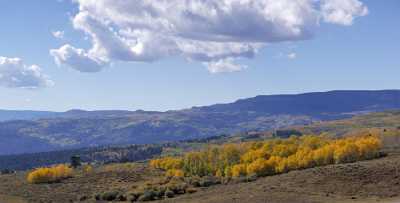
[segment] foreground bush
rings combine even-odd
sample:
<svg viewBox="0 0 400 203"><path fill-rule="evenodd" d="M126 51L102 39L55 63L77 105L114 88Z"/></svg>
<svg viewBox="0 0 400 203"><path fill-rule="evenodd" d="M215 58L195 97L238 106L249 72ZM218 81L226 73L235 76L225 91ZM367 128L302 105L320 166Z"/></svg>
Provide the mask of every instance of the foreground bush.
<svg viewBox="0 0 400 203"><path fill-rule="evenodd" d="M334 139L324 136L313 136L291 137L287 139L280 139L265 141L240 143L238 144L226 144L222 146L210 147L205 150L197 152L190 152L181 157L168 157L151 160L150 166L154 168L165 170L167 176L173 176L177 177L188 176L205 176L228 177L240 177L252 175L262 176L282 173L298 169L302 169L331 164L347 163L375 158L379 156L379 151L381 148L381 139L377 136L368 134L364 136L357 136Z"/></svg>
<svg viewBox="0 0 400 203"><path fill-rule="evenodd" d="M127 197L122 193L118 191L109 191L107 192L106 192L98 194L95 195L95 200L114 201L126 201L127 199Z"/></svg>
<svg viewBox="0 0 400 203"><path fill-rule="evenodd" d="M132 202L137 201L147 201L158 200L168 198L172 198L176 196L188 193L193 193L197 191L196 189L187 182L186 182L184 178L167 177L157 180L153 180L152 182L148 182L143 185L139 187L134 191L127 194L128 201Z"/></svg>
<svg viewBox="0 0 400 203"><path fill-rule="evenodd" d="M94 170L92 166L90 165L84 165L82 168L83 172L86 174L88 174L93 173L93 169Z"/></svg>
<svg viewBox="0 0 400 203"><path fill-rule="evenodd" d="M73 169L70 168L66 165L63 164L52 167L46 168L39 168L35 170L28 174L27 179L29 183L37 184L42 183L50 183L57 182L64 179L71 177L72 177L73 173Z"/></svg>

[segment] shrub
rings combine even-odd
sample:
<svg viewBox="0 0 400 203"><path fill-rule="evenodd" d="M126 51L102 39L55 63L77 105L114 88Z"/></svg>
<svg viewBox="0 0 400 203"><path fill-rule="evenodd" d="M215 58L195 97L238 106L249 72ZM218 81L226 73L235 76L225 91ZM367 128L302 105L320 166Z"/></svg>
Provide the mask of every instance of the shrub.
<svg viewBox="0 0 400 203"><path fill-rule="evenodd" d="M314 151L313 155L313 159L317 166L318 165L320 166L324 165L333 164L334 162L334 155L335 149L332 145L328 145Z"/></svg>
<svg viewBox="0 0 400 203"><path fill-rule="evenodd" d="M195 176L191 177L187 177L185 178L185 182L186 182L192 186L195 187L200 187L200 183L201 179L202 178Z"/></svg>
<svg viewBox="0 0 400 203"><path fill-rule="evenodd" d="M39 168L35 170L28 174L27 179L29 183L37 184L42 183L51 183L60 181L67 178L72 177L73 173L73 169L72 169L67 166L63 164L48 168Z"/></svg>
<svg viewBox="0 0 400 203"><path fill-rule="evenodd" d="M170 190L166 190L165 195L165 196L169 198L173 198L175 195L175 193L174 192Z"/></svg>
<svg viewBox="0 0 400 203"><path fill-rule="evenodd" d="M171 157L167 157L159 159L154 159L150 161L150 166L152 166L154 168L166 170L174 169L178 169L182 168L182 160L181 158Z"/></svg>
<svg viewBox="0 0 400 203"><path fill-rule="evenodd" d="M245 164L236 164L238 165L234 165L232 169L232 176L235 177L245 176L247 173L247 168Z"/></svg>
<svg viewBox="0 0 400 203"><path fill-rule="evenodd" d="M202 177L199 183L199 186L202 187L209 187L213 185L220 184L221 182L218 178L211 176L204 176L206 177Z"/></svg>
<svg viewBox="0 0 400 203"><path fill-rule="evenodd" d="M108 191L110 192L106 192L102 194L101 195L101 200L110 201L116 200L117 198L118 196L119 198L120 193L117 191Z"/></svg>
<svg viewBox="0 0 400 203"><path fill-rule="evenodd" d="M334 155L335 163L348 163L357 161L359 158L359 150L357 146L353 143L345 143L343 146L339 147L335 150Z"/></svg>
<svg viewBox="0 0 400 203"><path fill-rule="evenodd" d="M246 169L246 173L249 174L253 174L262 175L266 170L267 164L265 159L259 158L248 165ZM237 174L235 171L234 177L237 177L245 174Z"/></svg>
<svg viewBox="0 0 400 203"><path fill-rule="evenodd" d="M166 187L161 187L163 186L154 188L153 192L154 191L156 197L158 198L162 198L164 196L166 189Z"/></svg>
<svg viewBox="0 0 400 203"><path fill-rule="evenodd" d="M90 165L87 165L83 166L83 172L87 174L89 174L93 172L93 167Z"/></svg>
<svg viewBox="0 0 400 203"><path fill-rule="evenodd" d="M182 170L176 169L171 169L167 171L166 174L167 177L184 177L184 172Z"/></svg>
<svg viewBox="0 0 400 203"><path fill-rule="evenodd" d="M246 177L247 181L248 182L252 182L257 180L257 175L255 174L251 174Z"/></svg>
<svg viewBox="0 0 400 203"><path fill-rule="evenodd" d="M138 200L138 198L144 193L142 192L134 191L136 192L129 193L127 199L129 202L133 202ZM101 199L97 199L95 200L99 200Z"/></svg>
<svg viewBox="0 0 400 203"><path fill-rule="evenodd" d="M138 199L138 201L150 201L155 200L156 196L156 193L152 190L146 190Z"/></svg>
<svg viewBox="0 0 400 203"><path fill-rule="evenodd" d="M116 199L118 201L127 201L127 196L123 194L119 194Z"/></svg>
<svg viewBox="0 0 400 203"><path fill-rule="evenodd" d="M184 194L186 189L187 188L188 188L187 184L183 182L178 182L172 181L166 185L166 190L168 190L172 191L176 194Z"/></svg>

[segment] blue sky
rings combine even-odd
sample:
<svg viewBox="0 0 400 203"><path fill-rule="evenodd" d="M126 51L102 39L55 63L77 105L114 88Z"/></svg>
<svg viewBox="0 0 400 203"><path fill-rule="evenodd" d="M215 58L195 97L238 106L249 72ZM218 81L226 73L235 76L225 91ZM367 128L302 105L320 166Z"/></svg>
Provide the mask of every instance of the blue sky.
<svg viewBox="0 0 400 203"><path fill-rule="evenodd" d="M260 48L252 58L241 57L234 60L243 66L240 71L222 71L222 73L211 73L204 64L210 62L191 60L179 55L169 55L150 62L116 60L111 56L107 56L110 63L99 71L88 73L80 69L68 66L67 60L57 64L54 57L48 51L52 49L58 49L66 43L88 51L94 43L88 34L74 26L72 18L83 10L78 8L78 4L67 1L48 0L34 1L15 0L2 2L0 8L0 22L2 26L0 33L0 56L10 58L18 57L28 66L35 64L41 67L41 72L47 75L54 85L32 89L6 85L0 86L0 109L25 109L63 111L70 109L86 109L90 110L107 109L128 109L163 110L187 108L193 106L230 102L238 99L267 94L279 94L351 89L400 89L399 77L400 73L400 12L400 2L396 0L375 1L371 0L360 1L368 8L368 14L355 18L351 25L342 26L335 23L322 23L314 30L314 36L305 40L294 39L277 42L268 42ZM64 31L64 36L61 40L52 35L53 31ZM159 51L157 45L151 52ZM252 31L257 32L257 25ZM161 40L160 48L164 45Z"/></svg>

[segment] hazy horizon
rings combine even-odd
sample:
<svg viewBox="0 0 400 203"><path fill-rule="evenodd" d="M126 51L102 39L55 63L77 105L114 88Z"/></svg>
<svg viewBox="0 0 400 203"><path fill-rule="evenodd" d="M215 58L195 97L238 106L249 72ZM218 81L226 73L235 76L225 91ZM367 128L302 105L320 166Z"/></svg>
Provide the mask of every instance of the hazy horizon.
<svg viewBox="0 0 400 203"><path fill-rule="evenodd" d="M186 107L174 109L157 110L151 109L123 109L125 108L117 109L90 109L74 108L61 110L41 109L8 109L0 108L0 110L11 111L45 111L62 113L64 112L76 110L89 111L152 111L163 112L181 110L193 108L198 107L208 106L218 104L226 104L235 102L242 99L248 99L253 98L259 96L267 96L288 95L298 95L312 93L321 93L339 91L400 91L400 89L369 89L361 90L351 89L345 90L341 89L339 90L328 90L324 91L304 92L288 93L266 94L261 94L248 97L244 98L238 98L230 101L222 102L217 101L213 103L198 105L194 105Z"/></svg>

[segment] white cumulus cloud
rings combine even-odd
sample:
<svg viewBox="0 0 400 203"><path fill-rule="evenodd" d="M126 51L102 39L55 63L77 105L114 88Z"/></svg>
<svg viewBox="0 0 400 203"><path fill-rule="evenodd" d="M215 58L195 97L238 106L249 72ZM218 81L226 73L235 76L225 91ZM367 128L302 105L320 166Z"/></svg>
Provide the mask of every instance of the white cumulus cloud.
<svg viewBox="0 0 400 203"><path fill-rule="evenodd" d="M237 59L254 57L260 49L271 43L305 40L312 38L322 19L326 22L344 25L350 25L356 17L366 15L366 7L358 0L217 0L137 0L133 1L119 0L74 0L79 6L79 11L73 18L72 22L75 29L83 31L91 38L92 46L89 50L83 50L68 44L60 48L50 51L59 65L66 65L83 72L93 72L100 71L112 61L139 62L152 62L168 56L181 56L189 60L203 63L211 73L230 72L242 70L245 65L237 64Z"/></svg>
<svg viewBox="0 0 400 203"><path fill-rule="evenodd" d="M349 26L347 25L352 25L355 18L357 17L364 16L368 14L368 8L359 1L357 0L323 0L321 5L322 15L325 21L329 23L344 25Z"/></svg>
<svg viewBox="0 0 400 203"><path fill-rule="evenodd" d="M31 89L36 88L51 86L53 85L53 81L50 80L47 75L43 74L41 68L36 65L25 65L20 58L14 58L0 57L0 86L10 88L27 88Z"/></svg>
<svg viewBox="0 0 400 203"><path fill-rule="evenodd" d="M289 60L290 58L292 60L297 58L297 54L293 52L291 54L290 52L287 56Z"/></svg>
<svg viewBox="0 0 400 203"><path fill-rule="evenodd" d="M58 49L56 49L50 50L50 54L54 57L57 64L59 65L64 64L69 66L81 72L99 72L104 66L108 65L108 62L102 59L92 55L90 53L86 53L86 51L82 49L78 49L72 46L67 44Z"/></svg>
<svg viewBox="0 0 400 203"><path fill-rule="evenodd" d="M204 63L211 74L212 73L216 73L231 72L235 72L240 71L248 67L244 65L235 64L232 58L226 58L228 59L223 59L216 61L206 62Z"/></svg>
<svg viewBox="0 0 400 203"><path fill-rule="evenodd" d="M56 38L59 39L63 39L64 37L64 31L52 31L52 35Z"/></svg>

